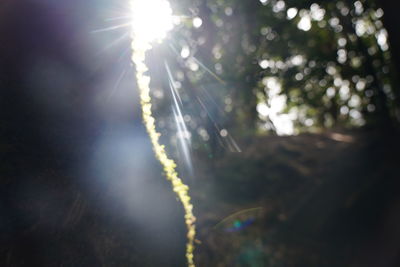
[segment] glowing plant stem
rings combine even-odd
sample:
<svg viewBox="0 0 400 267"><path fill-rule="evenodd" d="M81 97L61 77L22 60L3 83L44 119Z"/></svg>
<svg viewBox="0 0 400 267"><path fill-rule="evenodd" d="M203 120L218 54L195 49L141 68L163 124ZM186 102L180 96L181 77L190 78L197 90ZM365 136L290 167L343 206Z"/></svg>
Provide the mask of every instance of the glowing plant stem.
<svg viewBox="0 0 400 267"><path fill-rule="evenodd" d="M150 138L156 158L157 158L163 167L167 179L171 182L173 190L176 194L183 206L185 214L185 221L187 228L187 235L186 254L187 262L189 267L195 267L193 253L194 249L195 231L195 221L196 219L193 213L193 206L190 201L190 197L188 192L189 188L178 176L176 169L176 163L167 156L164 145L159 144L160 133L157 132L155 124L155 119L152 114L151 108L152 106L150 92L150 77L144 73L148 70L148 69L145 63L145 57L146 51L152 47L142 42L136 42L134 37L131 45L132 51L132 61L136 67L136 77L138 86L140 93L140 98L142 110L143 121Z"/></svg>

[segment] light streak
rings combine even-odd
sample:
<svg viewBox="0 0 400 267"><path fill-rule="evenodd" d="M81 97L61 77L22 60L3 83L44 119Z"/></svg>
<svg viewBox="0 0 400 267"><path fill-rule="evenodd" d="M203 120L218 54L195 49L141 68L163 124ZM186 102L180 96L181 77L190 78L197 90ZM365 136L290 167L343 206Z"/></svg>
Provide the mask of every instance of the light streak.
<svg viewBox="0 0 400 267"><path fill-rule="evenodd" d="M102 32L115 30L120 28L127 27L133 25L130 23L125 23L123 24L112 26L105 28L100 29L92 31L92 33L97 33Z"/></svg>
<svg viewBox="0 0 400 267"><path fill-rule="evenodd" d="M138 87L140 91L140 99L143 121L151 141L155 155L163 167L167 179L171 182L173 190L182 204L185 212L185 222L187 229L187 233L186 256L188 267L195 267L194 260L195 223L196 218L193 213L193 207L189 193L189 187L182 182L176 170L176 163L168 157L165 146L160 144L159 140L160 136L156 129L155 123L155 119L152 114L152 106L150 92L150 77L145 73L149 70L145 62L146 56L146 52L151 49L151 42L160 40L165 36L166 32L172 28L172 13L168 2L164 0L131 0L132 15L133 19L132 24L132 44L131 42L132 55L131 59L136 68L136 78ZM160 12L166 12L165 14Z"/></svg>
<svg viewBox="0 0 400 267"><path fill-rule="evenodd" d="M176 83L173 77L169 65L165 60L165 66L168 76L169 83L170 89L174 104L173 111L174 116L178 132L177 138L181 149L186 166L191 176L193 176L193 167L189 149L190 143L190 139L187 135L189 132L186 125L180 106L184 105L183 104L182 100L176 87L175 86Z"/></svg>
<svg viewBox="0 0 400 267"><path fill-rule="evenodd" d="M118 88L120 84L123 79L124 75L126 74L127 70L125 70L127 69L123 70L119 77L110 93L108 98L110 98L114 95Z"/></svg>

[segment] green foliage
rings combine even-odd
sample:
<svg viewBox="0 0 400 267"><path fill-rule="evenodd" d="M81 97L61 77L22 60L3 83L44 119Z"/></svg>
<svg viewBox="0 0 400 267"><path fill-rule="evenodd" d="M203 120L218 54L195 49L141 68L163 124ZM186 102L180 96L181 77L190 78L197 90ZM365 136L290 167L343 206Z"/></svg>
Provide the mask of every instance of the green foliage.
<svg viewBox="0 0 400 267"><path fill-rule="evenodd" d="M212 111L217 121L237 133L245 136L256 131L275 131L279 134L286 134L311 131L334 127L356 127L390 122L395 120L397 98L393 76L393 65L389 48L387 32L382 21L384 13L373 1L341 1L337 2L304 0L300 1L267 0L257 1L222 0L200 0L191 2L179 1L174 2L181 13L187 16L186 23L177 28L172 39L178 53L184 49L190 49L190 55L179 59L184 83L190 91L198 87L205 87L220 108ZM203 22L200 28L193 27L190 18L200 17ZM219 82L210 72L215 73L224 83ZM211 70L202 69L202 64Z"/></svg>

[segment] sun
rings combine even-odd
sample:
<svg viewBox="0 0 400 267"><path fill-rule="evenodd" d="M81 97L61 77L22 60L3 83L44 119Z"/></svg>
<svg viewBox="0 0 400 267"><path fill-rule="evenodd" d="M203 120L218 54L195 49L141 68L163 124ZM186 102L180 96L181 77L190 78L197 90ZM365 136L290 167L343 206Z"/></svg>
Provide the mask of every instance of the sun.
<svg viewBox="0 0 400 267"><path fill-rule="evenodd" d="M130 4L132 20L131 22L132 28L131 26L132 36L136 43L150 46L152 42L161 41L165 38L167 33L172 29L174 24L173 22L174 16L173 17L171 6L167 0L131 0Z"/></svg>
<svg viewBox="0 0 400 267"><path fill-rule="evenodd" d="M150 89L150 82L151 78L148 72L148 67L146 64L146 52L152 48L152 43L156 41L161 41L173 27L173 19L172 10L167 0L131 0L131 14L132 18L131 27L132 45L131 43L132 55L132 62L134 63L136 72L136 79L140 94L140 99L143 121L149 136L156 157L163 167L166 178L171 182L172 188L183 207L185 214L184 218L187 229L186 258L188 267L195 267L194 260L194 244L196 232L195 223L196 219L193 213L193 207L189 193L189 188L178 175L176 168L176 164L173 159L169 158L164 145L160 144L159 140L160 136L156 129L156 120L152 113L152 108Z"/></svg>

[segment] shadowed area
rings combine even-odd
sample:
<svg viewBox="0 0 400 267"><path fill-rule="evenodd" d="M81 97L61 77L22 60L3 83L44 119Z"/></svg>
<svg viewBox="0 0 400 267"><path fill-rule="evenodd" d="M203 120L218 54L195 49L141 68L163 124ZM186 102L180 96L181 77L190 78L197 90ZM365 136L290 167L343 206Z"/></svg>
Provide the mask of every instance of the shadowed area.
<svg viewBox="0 0 400 267"><path fill-rule="evenodd" d="M196 218L195 265L200 266L304 267L308 266L395 267L400 265L399 136L399 37L396 25L396 5L384 0L340 1L332 2L301 0L219 1L207 0L191 1L171 0L174 26L164 25L170 31L162 44L153 43L144 60L149 70L142 73L151 78L150 87L152 110L160 140L176 163L179 176L189 187ZM0 7L0 266L185 266L186 227L183 210L153 153L151 143L143 123L135 68L131 62L131 15L128 1L104 1L3 0ZM139 27L139 32L150 38L154 32ZM141 13L138 19L145 21L149 18ZM146 13L158 7L145 6ZM154 21L153 29L161 30Z"/></svg>

